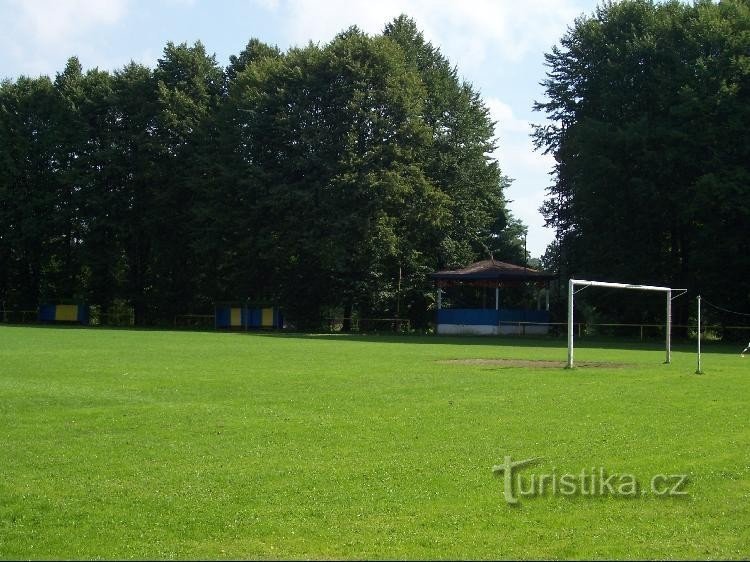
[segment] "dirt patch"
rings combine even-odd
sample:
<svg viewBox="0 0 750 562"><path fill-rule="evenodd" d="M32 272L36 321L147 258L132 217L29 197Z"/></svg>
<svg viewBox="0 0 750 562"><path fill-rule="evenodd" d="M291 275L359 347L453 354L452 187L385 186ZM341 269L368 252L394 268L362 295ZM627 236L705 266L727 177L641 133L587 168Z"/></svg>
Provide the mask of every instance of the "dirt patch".
<svg viewBox="0 0 750 562"><path fill-rule="evenodd" d="M564 368L566 365L566 361L541 360L508 359L453 359L436 361L437 363L444 364L469 365L480 365L506 367L554 368ZM587 361L575 362L576 367L597 367L620 368L628 366L622 363Z"/></svg>

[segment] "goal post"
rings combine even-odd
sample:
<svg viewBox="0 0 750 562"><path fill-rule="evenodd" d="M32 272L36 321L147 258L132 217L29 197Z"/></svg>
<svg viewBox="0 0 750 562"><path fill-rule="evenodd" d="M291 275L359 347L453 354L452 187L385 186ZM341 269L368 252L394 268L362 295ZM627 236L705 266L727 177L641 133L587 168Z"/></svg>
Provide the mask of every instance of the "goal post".
<svg viewBox="0 0 750 562"><path fill-rule="evenodd" d="M668 287L616 283L573 279L569 279L568 298L568 316L567 320L568 338L568 353L567 368L574 368L574 340L573 336L574 318L574 298L575 294L589 287L602 287L618 289L625 289L647 291L653 291L666 293L666 330L665 346L666 356L665 363L671 363L671 302L675 297L671 296L673 291L680 291L679 296L685 293L687 289L675 289ZM582 287L578 291L574 290L576 286Z"/></svg>

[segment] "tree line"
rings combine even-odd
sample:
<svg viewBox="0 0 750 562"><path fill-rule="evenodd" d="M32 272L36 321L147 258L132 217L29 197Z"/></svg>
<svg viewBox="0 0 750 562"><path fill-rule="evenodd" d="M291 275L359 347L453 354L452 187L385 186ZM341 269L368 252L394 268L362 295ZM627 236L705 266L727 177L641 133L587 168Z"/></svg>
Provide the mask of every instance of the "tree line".
<svg viewBox="0 0 750 562"><path fill-rule="evenodd" d="M535 105L551 121L535 129L537 147L555 156L554 182L542 209L548 225L556 229L557 239L544 256L544 264L561 272L561 278L576 277L687 288L730 310L750 312L750 254L747 250L750 218L750 5L746 0L698 1L692 4L676 1L627 0L603 3L591 16L578 18L558 44L545 56L549 75L543 84L547 99ZM648 321L637 295L591 295L600 312L620 321ZM694 299L675 300L677 321L684 323L695 308ZM727 324L742 323L744 317L712 310L713 318ZM663 316L663 306L653 308Z"/></svg>
<svg viewBox="0 0 750 562"><path fill-rule="evenodd" d="M104 312L117 303L134 307L136 324L170 323L176 313L211 311L216 301L252 302L280 306L297 326L315 327L326 314L385 318L399 313L419 326L429 321L433 290L427 274L435 269L460 266L490 256L517 262L524 259L521 237L524 226L509 214L503 192L509 183L490 154L496 149L494 125L480 95L421 33L413 20L401 15L375 37L350 27L325 45L312 44L283 51L255 39L223 69L199 41L193 45L168 43L155 69L132 63L116 71L84 70L75 56L55 78L21 76L0 85L0 298L7 309L32 308L43 302L79 301L99 305Z"/></svg>

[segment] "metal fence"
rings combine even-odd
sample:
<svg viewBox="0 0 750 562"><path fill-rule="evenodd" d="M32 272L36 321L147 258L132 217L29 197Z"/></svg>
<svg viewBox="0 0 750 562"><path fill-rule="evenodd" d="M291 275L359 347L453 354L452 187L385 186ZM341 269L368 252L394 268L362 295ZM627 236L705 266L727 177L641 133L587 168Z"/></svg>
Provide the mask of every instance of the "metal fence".
<svg viewBox="0 0 750 562"><path fill-rule="evenodd" d="M135 325L135 317L134 313L131 309L130 311L104 313L96 311L91 313L90 317L89 326L95 326L127 327Z"/></svg>
<svg viewBox="0 0 750 562"><path fill-rule="evenodd" d="M3 310L0 317L4 323L15 324L29 324L38 322L39 310Z"/></svg>
<svg viewBox="0 0 750 562"><path fill-rule="evenodd" d="M665 324L641 323L598 323L576 322L574 326L574 335L580 338L599 336L606 336L639 339L640 340L663 338L666 327ZM702 324L701 329L701 334L709 339L719 340L729 336L745 336L750 337L750 326L724 326L716 324L712 325ZM499 322L504 326L516 327L515 333L519 335L526 335L528 326L541 327L548 327L548 335L561 337L567 335L567 322ZM697 325L672 324L672 330L684 330L691 337L695 337L697 333Z"/></svg>
<svg viewBox="0 0 750 562"><path fill-rule="evenodd" d="M174 327L179 328L200 329L215 328L215 314L183 314L174 316Z"/></svg>
<svg viewBox="0 0 750 562"><path fill-rule="evenodd" d="M411 327L409 319L399 318L358 318L332 317L324 319L328 329L330 332L339 332L343 330L344 324L348 321L352 332L364 333L371 332L380 332L403 333L409 332Z"/></svg>
<svg viewBox="0 0 750 562"><path fill-rule="evenodd" d="M665 325L650 323L598 323L576 322L574 326L574 334L579 338L605 336L627 338L641 340L664 338ZM341 332L348 319L352 332L363 333L373 332L408 333L411 329L410 320L402 318L357 318L331 317L325 319L325 325L330 332ZM502 321L499 325L513 329L511 331L505 330L505 334L522 335L539 334L538 328L546 327L547 336L564 337L567 333L567 322L540 322ZM737 340L744 338L750 339L750 326L725 325L712 324L701 326L701 333L704 338L716 340L728 339ZM173 324L175 328L196 329L211 329L215 327L215 314L183 314L174 316ZM134 316L132 310L115 313L97 313L91 315L90 326L134 326ZM39 310L2 310L0 314L0 322L11 324L34 324L39 322ZM690 337L695 337L697 333L697 325L684 325L672 324L673 330L682 330ZM530 326L538 329L529 330Z"/></svg>

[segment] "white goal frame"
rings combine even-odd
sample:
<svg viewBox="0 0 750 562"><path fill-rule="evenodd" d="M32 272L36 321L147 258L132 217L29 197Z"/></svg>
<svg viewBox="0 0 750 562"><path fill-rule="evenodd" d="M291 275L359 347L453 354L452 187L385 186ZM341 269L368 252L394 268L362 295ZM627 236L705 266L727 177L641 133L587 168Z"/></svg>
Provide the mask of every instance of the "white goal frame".
<svg viewBox="0 0 750 562"><path fill-rule="evenodd" d="M588 287L601 287L662 292L666 293L666 340L665 344L666 352L665 364L671 364L671 301L686 292L686 289L675 289L667 287L639 285L571 279L569 279L568 298L568 334L568 351L567 368L574 368L574 347L573 328L574 306L574 295ZM673 298L672 291L680 291L680 293ZM583 287L577 291L574 290L577 285Z"/></svg>

